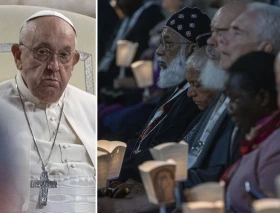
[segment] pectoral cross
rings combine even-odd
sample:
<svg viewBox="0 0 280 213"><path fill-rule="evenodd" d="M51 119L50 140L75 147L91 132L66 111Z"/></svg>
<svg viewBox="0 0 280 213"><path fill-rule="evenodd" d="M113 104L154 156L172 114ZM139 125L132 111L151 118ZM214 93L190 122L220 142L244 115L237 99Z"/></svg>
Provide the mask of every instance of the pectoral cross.
<svg viewBox="0 0 280 213"><path fill-rule="evenodd" d="M39 205L42 206L46 206L47 204L48 192L48 188L57 188L57 182L55 181L51 181L48 179L48 175L47 171L44 171L41 173L40 180L31 181L30 187L33 188L40 188L39 197Z"/></svg>

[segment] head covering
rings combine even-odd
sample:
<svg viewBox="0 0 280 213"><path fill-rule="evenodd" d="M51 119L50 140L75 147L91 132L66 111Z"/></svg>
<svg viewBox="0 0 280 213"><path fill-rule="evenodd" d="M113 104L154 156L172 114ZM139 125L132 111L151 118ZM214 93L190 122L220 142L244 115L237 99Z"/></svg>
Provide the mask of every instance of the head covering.
<svg viewBox="0 0 280 213"><path fill-rule="evenodd" d="M24 23L26 23L31 20L39 17L48 16L53 16L58 17L62 19L68 23L68 24L72 26L72 27L76 34L76 30L71 20L62 14L58 12L50 10L42 10L40 11L39 11L32 15L27 19L26 20Z"/></svg>
<svg viewBox="0 0 280 213"><path fill-rule="evenodd" d="M210 25L211 21L209 17L205 14L201 12L198 8L192 8L186 7L171 16L166 23L165 27L167 27L173 30L181 36L186 39L193 43L194 43L198 44L199 48L207 44L207 40L211 35L211 30Z"/></svg>

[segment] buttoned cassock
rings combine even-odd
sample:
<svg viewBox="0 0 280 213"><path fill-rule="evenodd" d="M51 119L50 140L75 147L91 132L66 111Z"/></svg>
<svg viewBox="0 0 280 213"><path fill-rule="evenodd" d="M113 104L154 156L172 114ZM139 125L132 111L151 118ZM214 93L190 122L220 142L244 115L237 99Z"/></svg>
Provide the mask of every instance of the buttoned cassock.
<svg viewBox="0 0 280 213"><path fill-rule="evenodd" d="M96 115L96 97L72 86L68 85L58 102L51 104L43 104L35 97L31 93L25 85L19 72L16 77L17 81L13 79L0 84L0 96L3 100L5 105L13 112L10 120L6 122L9 127L14 129L15 133L13 142L15 147L22 155L16 160L19 168L20 177L17 181L18 185L16 187L21 211L28 212L66 212L74 211L93 212L95 208L95 194L96 134L95 113ZM39 188L30 188L30 180L39 180L42 171L41 164L38 153L36 152L32 137L24 115L22 106L16 86L16 81L20 90L27 113L28 118L31 124L43 161L46 161L49 155L57 125L59 121L59 115L64 101L64 107L56 142L47 167L49 174L49 179L58 181L58 188L54 189L49 189L48 205L39 210L35 208L38 200Z"/></svg>

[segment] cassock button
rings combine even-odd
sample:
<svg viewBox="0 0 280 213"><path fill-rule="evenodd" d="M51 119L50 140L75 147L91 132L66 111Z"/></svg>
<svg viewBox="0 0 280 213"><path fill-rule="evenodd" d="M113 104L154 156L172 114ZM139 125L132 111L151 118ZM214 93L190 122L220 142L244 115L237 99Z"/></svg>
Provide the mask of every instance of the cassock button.
<svg viewBox="0 0 280 213"><path fill-rule="evenodd" d="M50 118L51 121L55 121L56 119L53 117Z"/></svg>
<svg viewBox="0 0 280 213"><path fill-rule="evenodd" d="M63 161L66 163L68 163L68 160L66 159Z"/></svg>
<svg viewBox="0 0 280 213"><path fill-rule="evenodd" d="M62 148L66 149L71 147L71 145L68 145L66 144L62 146L64 147Z"/></svg>
<svg viewBox="0 0 280 213"><path fill-rule="evenodd" d="M77 166L75 164L71 164L71 168L75 168Z"/></svg>

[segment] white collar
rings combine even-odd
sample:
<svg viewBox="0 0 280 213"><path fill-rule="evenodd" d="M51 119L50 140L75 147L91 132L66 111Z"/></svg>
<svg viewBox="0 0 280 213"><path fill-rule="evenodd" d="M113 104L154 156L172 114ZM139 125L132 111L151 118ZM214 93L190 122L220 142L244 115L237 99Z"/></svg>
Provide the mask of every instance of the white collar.
<svg viewBox="0 0 280 213"><path fill-rule="evenodd" d="M20 72L18 72L16 76L16 77L16 83L14 79L13 84L17 94L17 92L16 84L17 82L17 84L23 98L39 107L40 108L47 108L51 106L52 105L56 105L58 104L61 108L64 98L65 90L59 100L57 102L50 104L43 103L36 97L35 97L27 87L24 82Z"/></svg>

